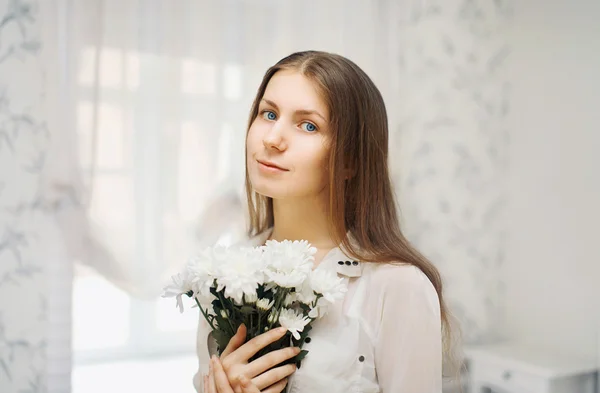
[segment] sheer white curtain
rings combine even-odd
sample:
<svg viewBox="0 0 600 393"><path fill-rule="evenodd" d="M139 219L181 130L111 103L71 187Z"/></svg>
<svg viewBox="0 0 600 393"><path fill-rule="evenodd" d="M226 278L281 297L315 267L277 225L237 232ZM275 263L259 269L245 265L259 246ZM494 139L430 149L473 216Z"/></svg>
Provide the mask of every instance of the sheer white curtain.
<svg viewBox="0 0 600 393"><path fill-rule="evenodd" d="M189 319L183 327L172 321L186 317L167 313L157 299L163 285L196 249L207 244L235 242L245 230L243 190L244 142L248 110L262 76L269 66L294 51L312 49L335 52L351 58L372 77L386 98L392 90L389 76L393 66L389 55L388 14L386 1L332 0L279 1L269 0L65 0L67 19L67 90L70 103L69 119L73 127L66 127L60 137L77 151L73 185L81 205L80 211L64 220L72 253L94 273L78 271L74 292L75 349L105 350L129 344L137 353L148 341L161 348L189 347L196 319ZM104 325L101 333L92 329L107 318L126 321ZM108 290L97 279L99 274L121 290ZM172 335L153 334L154 325ZM173 334L183 328L190 335ZM78 333L90 338L78 340Z"/></svg>
<svg viewBox="0 0 600 393"><path fill-rule="evenodd" d="M70 85L76 134L64 136L77 139L83 185L80 193L88 214L72 226L83 262L90 265L129 292L143 296L155 296L160 290L160 282L182 263L188 255L202 243L215 243L224 232L231 235L224 242L233 240L244 226L239 221L242 195L244 138L247 115L253 95L266 68L282 57L296 50L319 49L341 53L353 59L369 73L386 93L389 62L386 58L385 10L381 2L329 0L321 1L195 1L90 0L69 3L70 30L68 47L71 63Z"/></svg>

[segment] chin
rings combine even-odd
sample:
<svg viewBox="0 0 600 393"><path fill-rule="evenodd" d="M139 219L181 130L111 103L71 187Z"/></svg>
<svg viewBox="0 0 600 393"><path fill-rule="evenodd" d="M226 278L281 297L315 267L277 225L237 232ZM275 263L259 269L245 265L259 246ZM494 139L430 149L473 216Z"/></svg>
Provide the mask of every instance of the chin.
<svg viewBox="0 0 600 393"><path fill-rule="evenodd" d="M257 193L263 196L272 198L274 199L278 199L283 197L285 195L282 195L281 191L277 189L279 187L275 187L264 184L261 184L261 182L252 182L252 189Z"/></svg>
<svg viewBox="0 0 600 393"><path fill-rule="evenodd" d="M293 185L286 181L276 181L268 179L263 179L260 178L256 179L251 179L251 186L253 191L263 196L275 199L281 199L292 198L296 196L297 188L294 188Z"/></svg>

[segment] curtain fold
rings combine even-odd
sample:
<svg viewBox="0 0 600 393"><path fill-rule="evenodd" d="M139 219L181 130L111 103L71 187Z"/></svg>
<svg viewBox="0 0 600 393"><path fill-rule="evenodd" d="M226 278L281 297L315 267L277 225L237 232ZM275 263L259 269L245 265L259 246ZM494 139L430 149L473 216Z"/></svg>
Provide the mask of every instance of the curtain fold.
<svg viewBox="0 0 600 393"><path fill-rule="evenodd" d="M243 183L245 129L250 105L261 78L268 67L284 56L298 50L316 49L339 53L352 59L370 75L385 95L392 91L388 83L391 68L386 50L388 45L386 1L329 0L325 1L199 1L90 0L83 2L69 1L67 54L69 70L67 88L71 96L73 129L65 128L61 136L69 164L63 168L69 179L57 186L70 188L80 208L62 219L71 253L82 263L91 267L128 293L141 298L154 298L160 293L162 286L198 247L217 243L233 243L242 237L245 229Z"/></svg>

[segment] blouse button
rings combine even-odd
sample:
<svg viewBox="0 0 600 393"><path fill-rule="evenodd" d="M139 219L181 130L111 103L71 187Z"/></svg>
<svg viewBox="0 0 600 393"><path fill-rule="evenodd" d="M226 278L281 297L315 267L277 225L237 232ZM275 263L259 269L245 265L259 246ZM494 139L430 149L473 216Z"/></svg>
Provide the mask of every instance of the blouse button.
<svg viewBox="0 0 600 393"><path fill-rule="evenodd" d="M364 356L361 356L357 359L361 362L364 362L365 358Z"/></svg>
<svg viewBox="0 0 600 393"><path fill-rule="evenodd" d="M344 263L344 261L338 261L339 266L340 265L343 265Z"/></svg>
<svg viewBox="0 0 600 393"><path fill-rule="evenodd" d="M305 343L310 343L311 342L311 338L310 337L306 337L305 339Z"/></svg>
<svg viewBox="0 0 600 393"><path fill-rule="evenodd" d="M359 264L358 261L354 261L353 260L352 265L357 266Z"/></svg>
<svg viewBox="0 0 600 393"><path fill-rule="evenodd" d="M351 266L351 262L349 261L345 261L345 264L349 266L350 264Z"/></svg>

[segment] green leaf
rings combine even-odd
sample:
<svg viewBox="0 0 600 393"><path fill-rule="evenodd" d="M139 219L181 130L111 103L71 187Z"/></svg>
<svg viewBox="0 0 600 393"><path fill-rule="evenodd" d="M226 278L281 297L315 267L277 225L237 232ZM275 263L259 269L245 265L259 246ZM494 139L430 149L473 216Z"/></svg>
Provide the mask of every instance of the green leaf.
<svg viewBox="0 0 600 393"><path fill-rule="evenodd" d="M274 295L272 291L271 290L267 290L265 289L265 285L259 285L259 286L257 289L257 294L259 298L266 298L270 300L273 300Z"/></svg>
<svg viewBox="0 0 600 393"><path fill-rule="evenodd" d="M258 311L254 308L249 306L242 306L239 310L242 314L247 315L245 316L251 315L257 312Z"/></svg>
<svg viewBox="0 0 600 393"><path fill-rule="evenodd" d="M312 330L312 326L310 325L306 325L303 330L300 334L300 338L299 340L293 339L294 344L302 348L306 338L311 330Z"/></svg>
<svg viewBox="0 0 600 393"><path fill-rule="evenodd" d="M227 333L221 330L214 330L213 329L212 334L216 341L218 345L219 349L219 353L223 353L222 352L227 346L231 338Z"/></svg>
<svg viewBox="0 0 600 393"><path fill-rule="evenodd" d="M297 368L300 369L301 365L301 361L305 358L308 353L308 351L306 350L302 350L294 359L296 363Z"/></svg>
<svg viewBox="0 0 600 393"><path fill-rule="evenodd" d="M228 298L226 298L223 294L222 299L222 301L225 307L229 309L234 309L235 307L234 303Z"/></svg>

